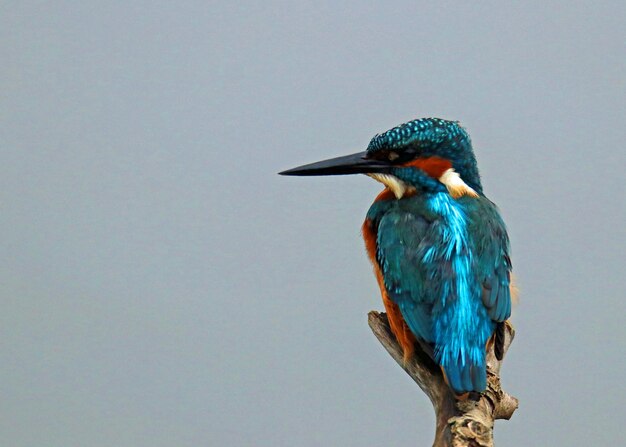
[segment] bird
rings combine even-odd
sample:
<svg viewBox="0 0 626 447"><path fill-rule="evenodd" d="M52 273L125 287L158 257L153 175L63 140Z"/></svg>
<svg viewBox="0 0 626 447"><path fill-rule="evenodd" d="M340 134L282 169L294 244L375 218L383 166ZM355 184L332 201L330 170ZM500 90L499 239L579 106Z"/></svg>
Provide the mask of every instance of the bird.
<svg viewBox="0 0 626 447"><path fill-rule="evenodd" d="M505 224L496 205L485 196L470 136L459 122L438 118L422 118L410 121L374 136L364 151L297 167L278 173L282 175L301 176L364 174L383 184L384 188L367 212L362 228L367 254L372 262L391 330L402 350L406 362L414 354L417 341L431 349L433 358L442 370L445 381L457 397L483 392L487 385L486 357L488 349L493 349L499 361L503 357L505 325L511 314L511 272L510 243Z"/></svg>

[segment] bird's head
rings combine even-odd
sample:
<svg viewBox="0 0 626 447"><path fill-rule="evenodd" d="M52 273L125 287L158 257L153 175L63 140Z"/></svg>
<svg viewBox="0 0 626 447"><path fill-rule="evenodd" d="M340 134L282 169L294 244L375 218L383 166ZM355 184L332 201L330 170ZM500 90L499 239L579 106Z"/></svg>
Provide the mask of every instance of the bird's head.
<svg viewBox="0 0 626 447"><path fill-rule="evenodd" d="M465 195L475 196L483 193L476 161L469 136L465 130L456 122L435 118L425 118L411 121L393 128L372 138L366 151L302 166L281 172L280 175L309 176L326 175L365 174L383 183L399 198L408 192L433 191L447 191L456 198Z"/></svg>

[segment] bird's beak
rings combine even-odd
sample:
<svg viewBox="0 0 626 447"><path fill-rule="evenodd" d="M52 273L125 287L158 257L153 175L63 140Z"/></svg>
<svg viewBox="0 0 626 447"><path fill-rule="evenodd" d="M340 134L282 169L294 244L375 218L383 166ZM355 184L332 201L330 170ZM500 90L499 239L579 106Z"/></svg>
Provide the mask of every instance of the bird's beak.
<svg viewBox="0 0 626 447"><path fill-rule="evenodd" d="M302 176L342 175L365 173L387 173L391 167L390 163L384 161L366 158L366 152L360 152L354 154L325 160L301 166L280 172L279 175Z"/></svg>

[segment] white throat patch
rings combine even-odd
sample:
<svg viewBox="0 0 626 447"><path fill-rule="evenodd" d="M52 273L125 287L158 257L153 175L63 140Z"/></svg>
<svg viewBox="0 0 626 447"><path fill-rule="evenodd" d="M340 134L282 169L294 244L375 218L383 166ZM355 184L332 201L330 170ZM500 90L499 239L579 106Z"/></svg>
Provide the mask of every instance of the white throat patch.
<svg viewBox="0 0 626 447"><path fill-rule="evenodd" d="M478 197L477 193L463 181L459 174L451 167L441 175L438 180L445 185L450 195L455 199L467 195L471 197ZM401 199L407 192L414 192L415 188L396 177L390 174L374 173L369 173L368 176L382 183L391 190L397 199Z"/></svg>
<svg viewBox="0 0 626 447"><path fill-rule="evenodd" d="M368 174L368 176L382 183L391 190L397 199L401 199L406 192L410 190L414 191L416 189L394 176L389 174L375 173Z"/></svg>

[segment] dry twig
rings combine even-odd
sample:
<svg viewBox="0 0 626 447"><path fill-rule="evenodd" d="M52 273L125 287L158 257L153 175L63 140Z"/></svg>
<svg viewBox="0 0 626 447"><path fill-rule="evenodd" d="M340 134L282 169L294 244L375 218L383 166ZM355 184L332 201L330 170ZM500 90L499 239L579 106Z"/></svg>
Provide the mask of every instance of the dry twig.
<svg viewBox="0 0 626 447"><path fill-rule="evenodd" d="M429 345L417 345L415 354L408 362L404 363L402 350L390 330L386 314L373 311L368 314L369 325L377 338L389 353L430 398L436 414L436 431L433 447L493 447L493 427L495 419L509 419L518 406L518 400L501 389L499 373L502 362L497 360L493 352L489 352L487 358L487 389L475 399L457 400L444 381L440 368L431 358ZM512 326L507 323L504 350L505 354L513 339L515 332Z"/></svg>

